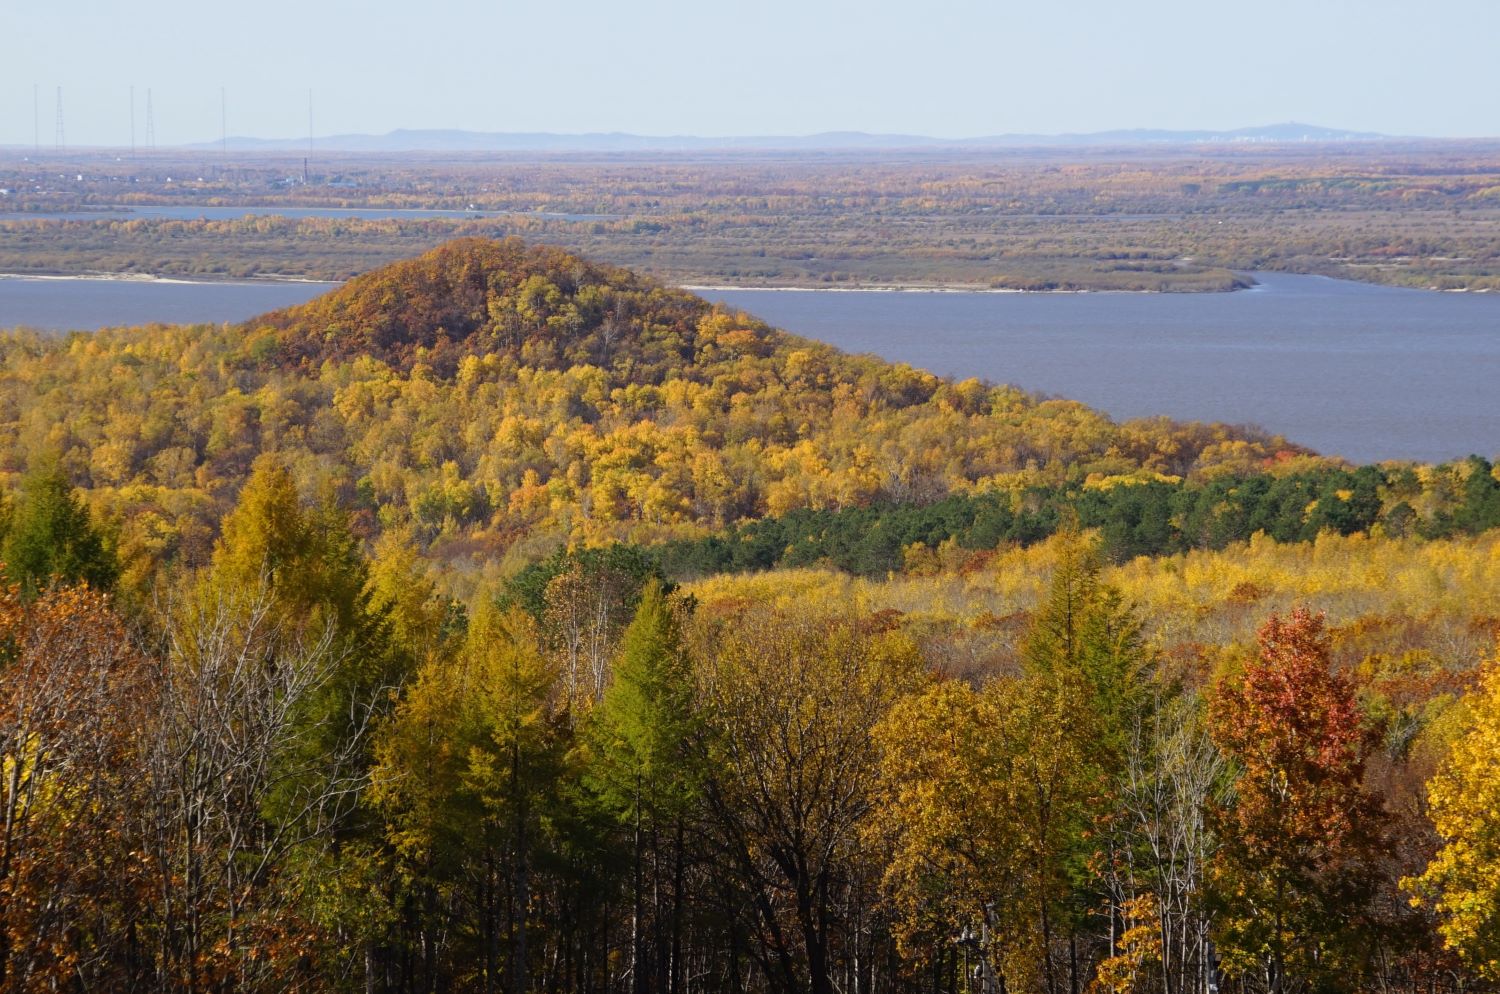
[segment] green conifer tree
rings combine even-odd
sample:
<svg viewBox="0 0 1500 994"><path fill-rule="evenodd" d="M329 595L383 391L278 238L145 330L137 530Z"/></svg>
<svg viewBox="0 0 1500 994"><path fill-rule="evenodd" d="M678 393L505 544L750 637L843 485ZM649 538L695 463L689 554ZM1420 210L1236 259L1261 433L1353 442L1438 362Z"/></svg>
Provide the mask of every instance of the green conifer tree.
<svg viewBox="0 0 1500 994"><path fill-rule="evenodd" d="M24 597L33 597L55 580L65 584L84 582L98 590L111 591L120 573L119 561L99 530L95 528L68 477L55 460L47 459L39 461L22 481L20 492L1 550L8 578L21 586Z"/></svg>
<svg viewBox="0 0 1500 994"><path fill-rule="evenodd" d="M632 853L632 977L635 991L679 989L685 819L699 792L700 780L692 755L698 729L691 662L685 649L676 607L653 579L643 591L635 616L623 635L610 686L588 722L589 780L604 806L630 832ZM652 907L645 907L647 892L652 896Z"/></svg>

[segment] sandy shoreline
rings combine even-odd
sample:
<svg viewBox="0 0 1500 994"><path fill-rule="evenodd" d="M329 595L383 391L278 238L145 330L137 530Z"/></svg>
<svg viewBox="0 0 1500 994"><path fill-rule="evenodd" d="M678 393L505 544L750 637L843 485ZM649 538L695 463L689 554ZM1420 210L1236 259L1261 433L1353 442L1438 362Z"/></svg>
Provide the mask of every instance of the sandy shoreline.
<svg viewBox="0 0 1500 994"><path fill-rule="evenodd" d="M679 289L697 293L734 292L795 292L818 293L892 293L937 294L961 293L970 294L1022 294L1045 295L1078 294L1160 294L1166 292L1157 290L1095 289L1065 289L1039 290L956 285L944 286L902 285L877 285L842 287L818 286L756 286L680 284ZM1234 291L1180 291L1186 293L1233 292Z"/></svg>
<svg viewBox="0 0 1500 994"><path fill-rule="evenodd" d="M334 287L342 285L340 282L310 279L301 277L287 277L273 276L253 278L223 279L197 279L128 273L52 274L20 273L0 273L0 280L69 281L88 281L217 286L256 286L282 284L299 284Z"/></svg>

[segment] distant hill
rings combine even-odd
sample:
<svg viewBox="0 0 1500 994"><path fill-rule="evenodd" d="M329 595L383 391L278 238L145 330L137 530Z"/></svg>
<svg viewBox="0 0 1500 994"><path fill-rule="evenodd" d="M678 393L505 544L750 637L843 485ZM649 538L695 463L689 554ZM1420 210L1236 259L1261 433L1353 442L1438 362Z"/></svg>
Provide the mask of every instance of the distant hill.
<svg viewBox="0 0 1500 994"><path fill-rule="evenodd" d="M840 150L917 148L950 149L998 147L1234 143L1389 141L1393 136L1290 122L1228 131L1136 129L1070 134L1007 134L958 139L899 134L877 134L841 131L798 136L647 136L616 132L572 134L537 132L502 133L455 130L397 130L383 135L351 134L316 137L313 147L322 151L369 152L497 152L522 151L575 152L723 151L746 150ZM227 140L231 148L253 151L295 150L307 147L307 139L270 139L235 137ZM218 147L218 141L191 147Z"/></svg>

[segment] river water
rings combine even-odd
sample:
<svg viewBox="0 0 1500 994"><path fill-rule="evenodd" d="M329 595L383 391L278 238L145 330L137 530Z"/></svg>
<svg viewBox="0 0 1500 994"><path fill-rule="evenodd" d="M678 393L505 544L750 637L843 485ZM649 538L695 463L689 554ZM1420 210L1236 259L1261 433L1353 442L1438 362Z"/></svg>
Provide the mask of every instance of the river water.
<svg viewBox="0 0 1500 994"><path fill-rule="evenodd" d="M1500 295L1448 293L1374 286L1310 276L1255 274L1260 286L1236 293L1182 294L1079 293L1068 294L722 291L705 294L803 335L957 377L974 376L1082 401L1122 419L1164 414L1177 418L1259 425L1322 452L1364 463L1389 459L1445 460L1475 453L1493 457L1500 449Z"/></svg>
<svg viewBox="0 0 1500 994"><path fill-rule="evenodd" d="M705 296L745 310L798 334L958 377L974 376L1082 401L1122 418L1157 415L1258 425L1318 450L1362 463L1389 459L1444 460L1471 454L1500 455L1500 295L1443 293L1382 287L1305 276L1257 273L1258 288L1224 294L1051 294L705 290ZM22 325L55 330L144 323L234 321L310 298L328 289L328 284L169 283L0 278L0 327Z"/></svg>
<svg viewBox="0 0 1500 994"><path fill-rule="evenodd" d="M126 326L147 323L214 323L243 320L254 315L301 303L337 287L334 283L269 281L253 282L206 282L151 280L12 277L0 276L0 328L21 326L48 331L92 330L109 326Z"/></svg>

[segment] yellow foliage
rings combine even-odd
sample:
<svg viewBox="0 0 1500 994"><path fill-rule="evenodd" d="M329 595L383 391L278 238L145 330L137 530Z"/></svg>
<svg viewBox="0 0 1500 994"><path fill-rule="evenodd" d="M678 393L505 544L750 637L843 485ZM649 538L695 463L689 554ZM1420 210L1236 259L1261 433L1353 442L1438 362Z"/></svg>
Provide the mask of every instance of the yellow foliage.
<svg viewBox="0 0 1500 994"><path fill-rule="evenodd" d="M1439 929L1447 947L1456 951L1478 974L1491 979L1500 978L1500 660L1486 668L1481 691L1468 700L1466 732L1455 739L1450 755L1427 787L1432 822L1444 843L1422 876L1402 882L1418 895L1413 903L1430 903L1440 916Z"/></svg>

